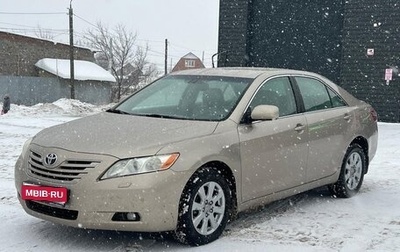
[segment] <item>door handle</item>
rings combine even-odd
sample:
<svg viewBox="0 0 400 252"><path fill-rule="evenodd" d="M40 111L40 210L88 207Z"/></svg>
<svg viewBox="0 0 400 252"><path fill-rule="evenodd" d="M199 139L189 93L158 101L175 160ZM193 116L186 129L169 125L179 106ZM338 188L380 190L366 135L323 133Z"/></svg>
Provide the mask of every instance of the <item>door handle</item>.
<svg viewBox="0 0 400 252"><path fill-rule="evenodd" d="M304 131L305 127L304 125L299 123L299 124L296 125L295 130L296 131L300 133L302 133Z"/></svg>
<svg viewBox="0 0 400 252"><path fill-rule="evenodd" d="M343 118L345 119L343 120L350 121L351 117L351 115L347 113L346 112Z"/></svg>

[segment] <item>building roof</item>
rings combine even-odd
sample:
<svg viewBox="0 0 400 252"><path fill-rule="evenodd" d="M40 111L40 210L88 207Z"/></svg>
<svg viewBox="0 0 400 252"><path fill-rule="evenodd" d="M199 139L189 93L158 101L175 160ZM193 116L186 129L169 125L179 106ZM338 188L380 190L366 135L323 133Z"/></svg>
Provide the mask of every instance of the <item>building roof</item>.
<svg viewBox="0 0 400 252"><path fill-rule="evenodd" d="M96 64L92 62L79 60L74 60L74 80L92 80L101 81L116 82L115 77L110 73ZM38 61L35 66L64 79L70 79L70 60L64 59L45 58Z"/></svg>
<svg viewBox="0 0 400 252"><path fill-rule="evenodd" d="M190 52L181 58L180 59L177 63L172 70L172 72L179 71L187 69L200 68L205 68L204 64L202 62L197 56Z"/></svg>
<svg viewBox="0 0 400 252"><path fill-rule="evenodd" d="M31 42L32 44L32 41L47 43L52 44L56 46L58 45L70 47L70 45L66 43L60 41L52 40L54 39L39 38L35 36L32 36L24 34L8 32L4 31L0 31L0 36L2 36L4 38L15 39L15 38L27 40ZM74 48L77 48L81 50L87 50L92 52L96 52L95 51L93 48L85 47L78 45L74 45Z"/></svg>
<svg viewBox="0 0 400 252"><path fill-rule="evenodd" d="M191 53L189 53L182 57L184 59L199 59L197 56L190 52Z"/></svg>

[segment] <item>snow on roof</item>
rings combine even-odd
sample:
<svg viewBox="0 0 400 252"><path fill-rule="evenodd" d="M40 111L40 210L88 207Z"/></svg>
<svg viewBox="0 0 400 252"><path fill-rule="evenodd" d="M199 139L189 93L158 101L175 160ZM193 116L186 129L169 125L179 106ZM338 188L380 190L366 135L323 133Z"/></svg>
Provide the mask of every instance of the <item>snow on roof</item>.
<svg viewBox="0 0 400 252"><path fill-rule="evenodd" d="M55 45L60 44L66 46L70 46L69 43L62 42L61 40L48 39L44 38L40 38L34 35L25 34L20 32L15 32L1 31L0 29L0 33L1 33L13 36L18 36L32 39L37 40L53 43ZM74 48L78 48L93 51L91 52L96 52L96 50L92 48L82 46L78 45L74 45Z"/></svg>
<svg viewBox="0 0 400 252"><path fill-rule="evenodd" d="M182 58L187 59L199 59L197 56L190 52L191 53L189 53L182 57Z"/></svg>
<svg viewBox="0 0 400 252"><path fill-rule="evenodd" d="M74 80L95 80L100 81L117 82L114 76L103 68L92 62L79 60L74 60ZM35 66L53 74L60 77L64 79L70 79L70 60L62 59L45 58L38 61Z"/></svg>

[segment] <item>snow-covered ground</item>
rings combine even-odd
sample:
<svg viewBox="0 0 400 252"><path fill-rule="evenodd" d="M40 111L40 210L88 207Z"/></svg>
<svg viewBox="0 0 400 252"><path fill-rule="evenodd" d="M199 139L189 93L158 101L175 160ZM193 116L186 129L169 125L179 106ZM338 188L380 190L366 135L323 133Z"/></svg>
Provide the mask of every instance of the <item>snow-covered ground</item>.
<svg viewBox="0 0 400 252"><path fill-rule="evenodd" d="M98 112L105 109L72 100L63 99L51 104L40 104L30 107L12 105L11 111L7 114L0 116L0 214L1 218L0 239L0 251L29 251L36 252L59 251L111 251L115 252L130 251L284 251L361 251L400 251L400 124L380 123L378 152L370 167L370 172L366 175L362 189L358 195L349 199L333 199L324 188L301 194L269 205L251 213L241 214L238 219L229 225L220 239L208 245L194 248L181 245L169 238L154 234L76 229L53 224L27 215L17 201L13 177L13 168L25 140L44 128Z"/></svg>

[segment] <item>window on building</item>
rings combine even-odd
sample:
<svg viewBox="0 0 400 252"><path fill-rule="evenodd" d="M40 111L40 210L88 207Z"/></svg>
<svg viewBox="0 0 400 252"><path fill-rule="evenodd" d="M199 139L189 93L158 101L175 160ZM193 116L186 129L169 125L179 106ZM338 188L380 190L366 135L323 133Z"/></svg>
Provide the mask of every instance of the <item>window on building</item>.
<svg viewBox="0 0 400 252"><path fill-rule="evenodd" d="M185 60L185 67L195 67L195 60Z"/></svg>

